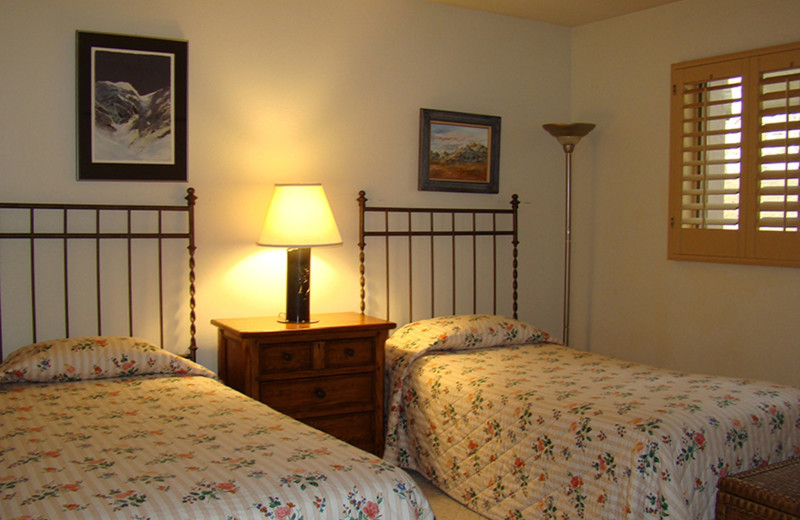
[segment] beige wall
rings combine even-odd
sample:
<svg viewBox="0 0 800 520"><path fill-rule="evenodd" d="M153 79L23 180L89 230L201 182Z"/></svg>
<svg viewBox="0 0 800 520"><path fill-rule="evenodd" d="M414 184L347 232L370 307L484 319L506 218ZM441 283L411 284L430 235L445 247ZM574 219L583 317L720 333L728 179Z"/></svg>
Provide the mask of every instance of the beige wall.
<svg viewBox="0 0 800 520"><path fill-rule="evenodd" d="M189 183L198 189L198 328L201 361L215 369L215 330L207 323L211 318L271 314L283 311L284 253L254 246L274 182L323 181L343 234L344 247L316 250L313 262L313 312L358 309L355 195L363 188L374 203L476 205L503 206L513 192L522 199L521 318L559 334L561 325L563 153L541 127L542 122L581 120L597 123L597 129L578 147L574 159L573 287L571 341L576 347L670 367L800 384L799 269L675 263L666 260L667 173L669 65L677 61L799 40L800 3L793 0L689 0L574 30L415 0L243 0L229 1L164 0L143 2L34 0L0 0L0 196L3 200L180 202L185 184L76 183L74 164L74 30L188 39L189 43ZM502 115L501 193L497 196L424 193L416 191L418 110L422 107ZM723 5L724 16L710 14Z"/></svg>
<svg viewBox="0 0 800 520"><path fill-rule="evenodd" d="M74 31L80 30L189 40L189 177L198 194L198 331L201 363L216 368L216 336L210 318L276 314L284 310L285 252L254 246L274 182L323 182L345 240L342 247L314 250L311 312L358 311L357 232L356 195L364 188L373 203L477 205L504 206L514 192L520 193L523 222L521 280L521 317L555 331L560 326L561 222L561 152L541 128L542 122L567 120L569 113L569 29L415 0L169 0L137 2L109 0L0 0L0 198L6 200L144 202L181 202L184 184L75 182ZM418 117L421 107L503 116L500 195L441 194L417 191Z"/></svg>
<svg viewBox="0 0 800 520"><path fill-rule="evenodd" d="M572 340L578 347L635 360L688 370L757 378L800 385L800 273L798 269L674 262L666 260L667 232L668 118L670 63L800 40L800 2L789 0L688 0L621 18L578 28L573 32L572 79L572 118L596 122L597 128L576 155L576 211L574 231L575 281Z"/></svg>

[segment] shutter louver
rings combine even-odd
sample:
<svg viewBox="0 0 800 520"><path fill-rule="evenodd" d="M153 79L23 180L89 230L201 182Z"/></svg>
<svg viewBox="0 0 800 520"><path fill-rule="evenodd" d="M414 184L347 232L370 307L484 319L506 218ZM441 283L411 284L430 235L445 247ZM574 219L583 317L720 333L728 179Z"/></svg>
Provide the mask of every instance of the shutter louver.
<svg viewBox="0 0 800 520"><path fill-rule="evenodd" d="M742 77L737 77L683 83L681 154L682 182L681 193L681 227L697 229L719 229L736 230L739 226L742 127Z"/></svg>
<svg viewBox="0 0 800 520"><path fill-rule="evenodd" d="M800 67L782 70L761 73L759 87L759 139L757 200L758 210L758 231L797 232L800 225Z"/></svg>

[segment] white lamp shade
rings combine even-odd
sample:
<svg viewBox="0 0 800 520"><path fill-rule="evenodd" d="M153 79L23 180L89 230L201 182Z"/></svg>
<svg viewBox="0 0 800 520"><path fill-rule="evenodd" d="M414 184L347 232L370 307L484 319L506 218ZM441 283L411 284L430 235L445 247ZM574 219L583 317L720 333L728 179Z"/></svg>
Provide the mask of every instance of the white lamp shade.
<svg viewBox="0 0 800 520"><path fill-rule="evenodd" d="M264 225L257 243L262 246L283 247L311 247L341 245L342 239L327 199L321 184L277 184L265 219Z"/></svg>

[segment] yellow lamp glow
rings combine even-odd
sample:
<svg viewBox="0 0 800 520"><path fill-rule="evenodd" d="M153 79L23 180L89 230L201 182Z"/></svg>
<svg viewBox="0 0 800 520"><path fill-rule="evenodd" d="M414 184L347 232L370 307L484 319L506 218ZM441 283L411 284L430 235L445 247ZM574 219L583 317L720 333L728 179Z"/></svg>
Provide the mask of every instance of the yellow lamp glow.
<svg viewBox="0 0 800 520"><path fill-rule="evenodd" d="M310 247L341 245L342 239L321 184L277 184L257 243L262 246L287 247L287 294L286 323L310 323Z"/></svg>

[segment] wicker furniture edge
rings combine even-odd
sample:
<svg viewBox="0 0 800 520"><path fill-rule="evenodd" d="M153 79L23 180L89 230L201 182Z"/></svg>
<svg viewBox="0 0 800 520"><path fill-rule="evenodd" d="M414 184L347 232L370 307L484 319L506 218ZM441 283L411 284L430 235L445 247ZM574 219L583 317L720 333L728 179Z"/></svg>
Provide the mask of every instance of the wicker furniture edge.
<svg viewBox="0 0 800 520"><path fill-rule="evenodd" d="M736 520L749 518L771 520L779 520L800 519L800 458L793 458L784 461L722 478L718 484L718 494L716 508L716 520Z"/></svg>

